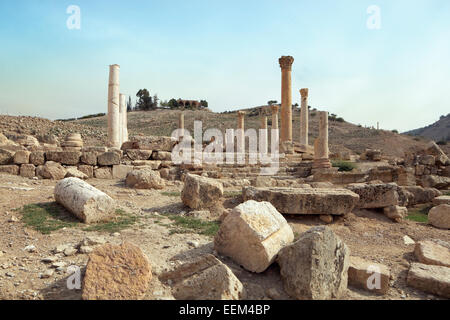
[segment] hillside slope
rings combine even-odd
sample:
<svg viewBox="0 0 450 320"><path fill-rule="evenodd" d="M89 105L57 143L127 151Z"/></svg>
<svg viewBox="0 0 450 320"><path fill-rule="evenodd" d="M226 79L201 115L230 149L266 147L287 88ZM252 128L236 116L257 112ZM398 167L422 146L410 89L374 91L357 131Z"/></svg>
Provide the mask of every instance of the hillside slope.
<svg viewBox="0 0 450 320"><path fill-rule="evenodd" d="M405 133L411 135L424 137L438 142L441 141L446 141L450 142L450 113L446 116L442 116L440 120L426 127L421 128L409 131Z"/></svg>

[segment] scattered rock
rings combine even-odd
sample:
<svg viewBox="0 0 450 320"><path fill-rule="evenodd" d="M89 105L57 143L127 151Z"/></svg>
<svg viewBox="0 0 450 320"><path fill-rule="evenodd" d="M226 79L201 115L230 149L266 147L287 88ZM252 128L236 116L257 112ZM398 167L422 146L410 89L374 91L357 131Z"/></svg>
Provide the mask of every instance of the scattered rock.
<svg viewBox="0 0 450 320"><path fill-rule="evenodd" d="M65 178L68 178L72 177L84 180L90 178L86 174L80 171L75 167L70 167L66 169L67 171Z"/></svg>
<svg viewBox="0 0 450 320"><path fill-rule="evenodd" d="M444 204L450 205L450 196L441 196L433 199L433 203L436 207L437 206Z"/></svg>
<svg viewBox="0 0 450 320"><path fill-rule="evenodd" d="M428 215L428 219L429 223L435 227L443 229L450 229L450 205L443 204L435 207L431 209Z"/></svg>
<svg viewBox="0 0 450 320"><path fill-rule="evenodd" d="M394 183L384 184L369 184L358 183L354 184L350 184L347 188L353 192L359 195L359 201L356 206L358 208L383 208L393 206L397 206L399 203L399 196L397 190L398 186Z"/></svg>
<svg viewBox="0 0 450 320"><path fill-rule="evenodd" d="M219 231L214 240L214 247L217 252L230 257L249 271L260 273L264 271L274 262L279 251L285 246L289 244L293 241L294 237L292 230L283 216L276 210L274 206L267 202L258 202L251 200L236 207L225 219L222 223Z"/></svg>
<svg viewBox="0 0 450 320"><path fill-rule="evenodd" d="M24 248L24 249L26 252L33 253L37 251L36 247L33 245L29 245Z"/></svg>
<svg viewBox="0 0 450 320"><path fill-rule="evenodd" d="M126 186L137 189L164 189L164 180L160 176L160 172L146 169L141 170L134 170L127 174L126 179Z"/></svg>
<svg viewBox="0 0 450 320"><path fill-rule="evenodd" d="M40 274L40 278L42 279L46 279L52 277L54 273L54 270L50 269L49 269L44 272L45 273Z"/></svg>
<svg viewBox="0 0 450 320"><path fill-rule="evenodd" d="M184 183L184 187L181 194L181 198L184 204L189 207L193 209L205 209L210 208L216 206L219 201L223 195L223 186L220 182L213 179L190 174L187 174Z"/></svg>
<svg viewBox="0 0 450 320"><path fill-rule="evenodd" d="M384 209L384 214L389 218L394 221L399 223L400 222L408 215L408 210L406 207L394 206L390 206L385 208Z"/></svg>
<svg viewBox="0 0 450 320"><path fill-rule="evenodd" d="M403 238L405 246L406 245L411 245L415 244L415 241L408 236L406 234Z"/></svg>
<svg viewBox="0 0 450 320"><path fill-rule="evenodd" d="M329 215L320 215L320 220L327 224L331 224L333 221L333 216Z"/></svg>
<svg viewBox="0 0 450 320"><path fill-rule="evenodd" d="M450 268L442 266L436 266L428 265L417 263L412 263L407 278L407 284L412 287L416 288L425 292L430 293L447 298L450 298Z"/></svg>
<svg viewBox="0 0 450 320"><path fill-rule="evenodd" d="M315 227L304 233L300 236L299 240L281 250L277 259L280 269L281 276L287 293L294 298L301 300L324 300L334 298L338 298L344 293L347 288L349 260L349 250L345 244L336 236L332 230L327 227L322 226L320 227Z"/></svg>
<svg viewBox="0 0 450 320"><path fill-rule="evenodd" d="M348 284L352 286L379 294L386 294L389 288L390 274L389 268L387 266L362 259L362 258L352 256L350 259L350 263L348 271Z"/></svg>
<svg viewBox="0 0 450 320"><path fill-rule="evenodd" d="M440 245L432 241L421 241L416 244L414 253L419 262L423 264L450 267L450 249L446 247Z"/></svg>

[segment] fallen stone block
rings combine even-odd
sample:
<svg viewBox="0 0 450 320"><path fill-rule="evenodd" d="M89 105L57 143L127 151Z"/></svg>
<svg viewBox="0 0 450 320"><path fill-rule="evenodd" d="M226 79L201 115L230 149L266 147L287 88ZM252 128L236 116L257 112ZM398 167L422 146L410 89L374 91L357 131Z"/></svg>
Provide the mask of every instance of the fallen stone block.
<svg viewBox="0 0 450 320"><path fill-rule="evenodd" d="M218 181L213 179L190 174L187 174L185 178L184 185L181 195L181 198L184 204L185 205L193 209L205 209L213 207L217 205L217 204L223 196L223 185Z"/></svg>
<svg viewBox="0 0 450 320"><path fill-rule="evenodd" d="M156 160L167 161L171 161L172 159L172 154L171 152L163 151L156 151L158 152L154 152L152 156L152 159Z"/></svg>
<svg viewBox="0 0 450 320"><path fill-rule="evenodd" d="M439 189L446 189L450 187L450 178L441 176L433 175L427 175L422 177L421 181L421 185L426 188L427 187Z"/></svg>
<svg viewBox="0 0 450 320"><path fill-rule="evenodd" d="M88 165L92 165L93 166L97 165L97 155L98 153L94 151L89 151L91 152L82 152L80 159L81 163Z"/></svg>
<svg viewBox="0 0 450 320"><path fill-rule="evenodd" d="M114 179L124 179L126 178L128 173L132 172L134 170L134 166L124 165L114 165L112 168L112 175Z"/></svg>
<svg viewBox="0 0 450 320"><path fill-rule="evenodd" d="M0 174L17 175L19 175L19 166L15 165L0 165Z"/></svg>
<svg viewBox="0 0 450 320"><path fill-rule="evenodd" d="M350 261L348 272L348 284L351 286L362 289L382 295L386 294L389 289L390 272L387 266L362 259L362 258L351 256Z"/></svg>
<svg viewBox="0 0 450 320"><path fill-rule="evenodd" d="M382 208L392 206L397 206L399 203L399 196L397 190L398 186L394 183L382 184L361 184L352 184L346 187L353 192L359 195L359 200L355 207L359 208L363 208L367 209L372 208Z"/></svg>
<svg viewBox="0 0 450 320"><path fill-rule="evenodd" d="M417 263L412 263L407 278L407 284L410 286L423 291L440 296L447 298L450 298L450 268L442 266L434 266Z"/></svg>
<svg viewBox="0 0 450 320"><path fill-rule="evenodd" d="M344 189L324 189L302 188L265 188L243 187L243 195L244 201L251 200L270 202L281 214L328 215L344 215L352 211L359 199L359 196L351 191Z"/></svg>
<svg viewBox="0 0 450 320"><path fill-rule="evenodd" d="M133 149L150 150L167 151L171 152L177 141L175 138L170 137L158 136L136 136L132 137L130 141ZM128 143L125 147L129 146Z"/></svg>
<svg viewBox="0 0 450 320"><path fill-rule="evenodd" d="M121 156L119 153L112 151L110 152L106 152L99 155L98 155L97 159L98 165L105 166L109 166L116 165L120 164Z"/></svg>
<svg viewBox="0 0 450 320"><path fill-rule="evenodd" d="M450 196L441 196L433 199L433 203L436 207L437 206L444 204L450 205Z"/></svg>
<svg viewBox="0 0 450 320"><path fill-rule="evenodd" d="M152 277L151 266L147 257L140 248L129 243L125 243L119 246L107 244L97 248L89 255L89 260L87 264L86 271L83 282L83 289L82 296L83 300L135 300L142 299L149 288L149 284Z"/></svg>
<svg viewBox="0 0 450 320"><path fill-rule="evenodd" d="M13 161L15 153L14 151L6 150L8 149L1 148L0 151L0 165L7 165L13 163Z"/></svg>
<svg viewBox="0 0 450 320"><path fill-rule="evenodd" d="M36 167L32 164L22 164L20 167L20 176L24 177L31 178L35 177L36 169Z"/></svg>
<svg viewBox="0 0 450 320"><path fill-rule="evenodd" d="M450 229L450 205L443 204L435 207L430 210L428 215L428 219L429 223L435 227L443 229Z"/></svg>
<svg viewBox="0 0 450 320"><path fill-rule="evenodd" d="M394 206L384 207L384 214L389 218L394 221L399 223L400 222L408 215L408 210L406 207Z"/></svg>
<svg viewBox="0 0 450 320"><path fill-rule="evenodd" d="M349 250L339 237L338 238L330 228L321 226L312 228L301 235L298 241L282 249L279 254L277 260L280 267L280 271L286 292L292 297L301 300L325 300L333 298L339 298L346 291L348 282Z"/></svg>
<svg viewBox="0 0 450 320"><path fill-rule="evenodd" d="M414 253L419 262L423 264L450 267L450 249L446 247L442 246L435 242L431 241L421 241L416 244Z"/></svg>
<svg viewBox="0 0 450 320"><path fill-rule="evenodd" d="M413 195L412 197L408 196L408 205L424 204L432 202L434 198L439 196L443 194L438 190L434 188L425 188L418 186L406 186L404 187L399 187L399 189L405 190Z"/></svg>
<svg viewBox="0 0 450 320"><path fill-rule="evenodd" d="M115 212L115 201L106 194L80 179L76 178L66 178L56 184L54 191L55 200L82 221L86 223L93 223L108 220Z"/></svg>
<svg viewBox="0 0 450 320"><path fill-rule="evenodd" d="M94 167L90 165L79 165L78 168L78 170L88 176L88 178L93 178L94 176Z"/></svg>
<svg viewBox="0 0 450 320"><path fill-rule="evenodd" d="M214 246L216 251L231 258L249 271L260 273L265 271L275 260L278 253L283 247L289 244L293 241L294 237L292 230L283 216L276 210L274 206L267 202L258 202L250 200L234 208L232 212L228 214L222 223L219 231L214 240Z"/></svg>
<svg viewBox="0 0 450 320"><path fill-rule="evenodd" d="M180 266L174 270L161 275L159 279L164 282L171 281L172 285L172 293L175 298L179 300L240 300L245 298L245 291L243 285L236 277L229 268L212 255L208 255L202 256Z"/></svg>
<svg viewBox="0 0 450 320"><path fill-rule="evenodd" d="M78 178L83 180L88 179L88 176L84 173L80 171L79 171L77 167L68 167L70 168L66 168L67 174L66 172L65 178L69 178L71 177Z"/></svg>
<svg viewBox="0 0 450 320"><path fill-rule="evenodd" d="M134 160L133 162L132 160L132 165L138 167L144 167L148 169L154 170L158 170L160 167L162 162L158 160L159 161L151 160ZM138 168L137 168L135 169L140 169Z"/></svg>
<svg viewBox="0 0 450 320"><path fill-rule="evenodd" d="M132 160L149 160L152 155L153 151L151 150L130 149L126 150L126 152L131 161Z"/></svg>
<svg viewBox="0 0 450 320"><path fill-rule="evenodd" d="M102 167L94 169L94 177L98 179L111 179L113 178L112 173L112 168L110 167Z"/></svg>
<svg viewBox="0 0 450 320"><path fill-rule="evenodd" d="M41 151L34 151L32 152L31 152L29 160L30 163L36 166L43 165L45 164L45 152Z"/></svg>
<svg viewBox="0 0 450 320"><path fill-rule="evenodd" d="M126 175L126 180L125 182L128 187L138 189L163 189L165 185L163 179L161 179L159 171L147 170L133 170Z"/></svg>
<svg viewBox="0 0 450 320"><path fill-rule="evenodd" d="M65 168L59 163L51 161L47 161L45 165L43 166L38 166L36 170L36 174L41 177L45 179L59 180L64 179L64 178L66 174L67 173Z"/></svg>
<svg viewBox="0 0 450 320"><path fill-rule="evenodd" d="M30 156L31 152L27 151L17 151L14 156L14 163L18 165L24 164L28 164L30 159Z"/></svg>
<svg viewBox="0 0 450 320"><path fill-rule="evenodd" d="M75 151L48 151L50 152L46 152L46 157L47 161L59 162L59 163L67 165L76 165L80 162L81 152Z"/></svg>

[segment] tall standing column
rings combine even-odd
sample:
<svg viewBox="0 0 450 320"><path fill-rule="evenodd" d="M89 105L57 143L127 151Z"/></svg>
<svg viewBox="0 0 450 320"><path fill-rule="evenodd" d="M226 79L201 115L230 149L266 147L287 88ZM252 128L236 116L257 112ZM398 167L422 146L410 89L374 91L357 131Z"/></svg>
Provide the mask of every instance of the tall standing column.
<svg viewBox="0 0 450 320"><path fill-rule="evenodd" d="M120 136L120 145L121 145L126 141L128 140L127 133L127 112L126 99L126 95L120 93L119 117L120 121L119 120L120 126L119 124L120 130L119 128Z"/></svg>
<svg viewBox="0 0 450 320"><path fill-rule="evenodd" d="M279 129L278 122L278 118L279 106L275 105L273 105L271 106L272 114L272 123L271 128L274 129Z"/></svg>
<svg viewBox="0 0 450 320"><path fill-rule="evenodd" d="M306 88L300 90L301 97L301 101L300 130L300 144L303 145L308 145L309 143L308 139L309 129L309 119L308 112L309 114L308 105L308 96L309 90Z"/></svg>
<svg viewBox="0 0 450 320"><path fill-rule="evenodd" d="M261 115L260 134L260 153L266 154L268 151L268 138L267 121L267 117L263 114Z"/></svg>
<svg viewBox="0 0 450 320"><path fill-rule="evenodd" d="M329 160L328 132L328 112L319 112L319 137L315 140L314 147L314 160L313 167L314 169L327 168L331 168L331 164Z"/></svg>
<svg viewBox="0 0 450 320"><path fill-rule="evenodd" d="M242 148L242 152L245 153L245 114L247 114L243 111L238 111L237 116L238 114L238 120L237 127L238 131L237 135L238 143L238 149L239 147L239 141L240 141ZM239 148L238 151L240 151Z"/></svg>
<svg viewBox="0 0 450 320"><path fill-rule="evenodd" d="M292 143L292 86L291 77L292 65L294 61L294 58L290 56L282 56L279 60L280 65L282 73L281 103L281 128L280 141L281 143L290 141Z"/></svg>
<svg viewBox="0 0 450 320"><path fill-rule="evenodd" d="M180 112L179 115L179 121L178 128L179 130L180 140L184 137L185 121L184 112Z"/></svg>
<svg viewBox="0 0 450 320"><path fill-rule="evenodd" d="M119 112L120 88L120 82L119 78L120 72L120 66L116 64L114 65L110 65L109 77L108 98L108 142L109 146L113 147L120 148L120 116Z"/></svg>

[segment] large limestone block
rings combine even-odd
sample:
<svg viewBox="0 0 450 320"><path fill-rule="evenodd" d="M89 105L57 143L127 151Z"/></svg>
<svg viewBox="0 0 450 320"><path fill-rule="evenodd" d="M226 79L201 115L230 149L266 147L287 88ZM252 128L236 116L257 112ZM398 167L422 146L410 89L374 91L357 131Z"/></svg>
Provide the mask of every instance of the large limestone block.
<svg viewBox="0 0 450 320"><path fill-rule="evenodd" d="M351 184L346 188L359 195L359 201L356 206L358 208L382 208L392 206L397 206L399 203L399 196L397 190L398 186L394 183L382 184L367 184L358 183L354 184Z"/></svg>
<svg viewBox="0 0 450 320"><path fill-rule="evenodd" d="M389 288L390 272L388 267L384 265L365 260L361 258L352 256L350 259L350 263L348 271L348 284L357 288L359 288L382 295L386 294Z"/></svg>
<svg viewBox="0 0 450 320"><path fill-rule="evenodd" d="M41 151L34 151L32 152L31 152L29 160L30 163L36 166L43 165L45 164L45 152Z"/></svg>
<svg viewBox="0 0 450 320"><path fill-rule="evenodd" d="M142 299L149 287L149 283L152 277L151 266L146 255L142 251L139 247L129 243L125 243L119 246L107 244L97 248L89 255L89 260L87 264L86 271L83 282L83 287L82 298L85 300L135 300Z"/></svg>
<svg viewBox="0 0 450 320"><path fill-rule="evenodd" d="M161 161L147 160L134 160L133 162L132 160L132 165L138 167L146 167L151 169L152 170L158 170L160 167L162 163Z"/></svg>
<svg viewBox="0 0 450 320"><path fill-rule="evenodd" d="M436 266L428 265L417 263L412 263L407 278L407 284L412 287L416 288L423 291L447 298L450 298L450 268L442 266Z"/></svg>
<svg viewBox="0 0 450 320"><path fill-rule="evenodd" d="M159 171L147 170L133 170L126 175L126 186L137 189L163 189L165 185L163 179L161 179Z"/></svg>
<svg viewBox="0 0 450 320"><path fill-rule="evenodd" d="M429 223L435 227L443 229L450 229L450 205L443 204L433 208L429 211L428 218Z"/></svg>
<svg viewBox="0 0 450 320"><path fill-rule="evenodd" d="M421 183L423 187L429 187L439 189L446 189L450 187L450 178L441 176L433 175L427 175L422 177Z"/></svg>
<svg viewBox="0 0 450 320"><path fill-rule="evenodd" d="M433 199L433 204L436 206L440 206L438 205L445 204L450 205L450 196L441 196Z"/></svg>
<svg viewBox="0 0 450 320"><path fill-rule="evenodd" d="M28 164L30 159L30 156L31 152L27 151L17 151L14 156L14 163L19 165L24 164Z"/></svg>
<svg viewBox="0 0 450 320"><path fill-rule="evenodd" d="M278 211L284 214L298 214L321 215L344 215L352 211L359 199L358 195L346 189L328 189L324 188L320 189L308 188L265 188L243 187L243 195L244 201L250 200L265 201L272 203Z"/></svg>
<svg viewBox="0 0 450 320"><path fill-rule="evenodd" d="M52 161L67 165L76 165L80 162L81 152L75 151L50 151L46 153L46 157L48 161Z"/></svg>
<svg viewBox="0 0 450 320"><path fill-rule="evenodd" d="M29 178L33 178L35 175L36 167L32 164L22 164L20 167L20 176Z"/></svg>
<svg viewBox="0 0 450 320"><path fill-rule="evenodd" d="M121 157L119 153L115 152L106 152L99 155L98 154L97 160L99 165L103 166L107 166L116 165L120 164Z"/></svg>
<svg viewBox="0 0 450 320"><path fill-rule="evenodd" d="M67 172L65 178L69 178L71 177L78 178L84 180L89 178L88 175L87 175L81 171L79 171L77 167L70 167L66 169Z"/></svg>
<svg viewBox="0 0 450 320"><path fill-rule="evenodd" d="M67 173L65 168L59 163L51 161L47 161L45 165L43 166L38 166L36 173L39 176L45 179L59 180L64 179L64 178L66 174Z"/></svg>
<svg viewBox="0 0 450 320"><path fill-rule="evenodd" d="M131 138L130 141L132 145L132 149L150 150L167 151L171 152L177 141L177 140L171 137L157 136L137 136ZM121 147L129 147L129 143L124 146Z"/></svg>
<svg viewBox="0 0 450 320"><path fill-rule="evenodd" d="M384 210L384 214L389 218L395 221L396 222L401 222L408 214L408 210L406 207L396 206L392 206L388 207L385 207Z"/></svg>
<svg viewBox="0 0 450 320"><path fill-rule="evenodd" d="M124 165L114 165L112 169L112 174L114 179L125 179L127 176L127 174L134 170L134 166Z"/></svg>
<svg viewBox="0 0 450 320"><path fill-rule="evenodd" d="M0 165L5 165L10 164L12 163L14 158L15 152L2 148L0 150Z"/></svg>
<svg viewBox="0 0 450 320"><path fill-rule="evenodd" d="M163 151L157 151L159 152L154 152L152 156L152 159L156 160L167 161L171 161L172 159L172 154L171 152Z"/></svg>
<svg viewBox="0 0 450 320"><path fill-rule="evenodd" d="M40 145L38 140L34 137L29 135L10 135L9 138L9 140L11 140L25 147L37 147Z"/></svg>
<svg viewBox="0 0 450 320"><path fill-rule="evenodd" d="M187 174L185 178L184 185L181 195L181 199L185 205L193 209L202 209L214 207L219 202L223 195L223 185L218 181L213 179L190 174Z"/></svg>
<svg viewBox="0 0 450 320"><path fill-rule="evenodd" d="M399 189L405 190L410 193L412 193L413 197L409 198L408 205L424 204L427 203L432 202L434 198L439 196L443 194L438 190L434 188L425 188L418 186L406 186L404 187L400 187Z"/></svg>
<svg viewBox="0 0 450 320"><path fill-rule="evenodd" d="M171 281L172 285L172 293L175 298L181 300L240 300L245 298L245 292L242 284L236 277L228 267L211 254L207 254L182 265L172 271L165 273L159 277L161 281Z"/></svg>
<svg viewBox="0 0 450 320"><path fill-rule="evenodd" d="M450 161L446 154L443 151L434 141L432 141L427 145L426 149L426 153L432 155L434 155L439 165L450 165Z"/></svg>
<svg viewBox="0 0 450 320"><path fill-rule="evenodd" d="M280 267L280 271L286 292L294 298L301 300L325 300L333 298L338 298L346 291L348 282L348 273L350 253L348 248L342 240L330 229L322 226L313 228L300 236L299 240L281 250L278 256L277 261Z"/></svg>
<svg viewBox="0 0 450 320"><path fill-rule="evenodd" d="M435 242L431 241L421 241L416 244L414 253L419 262L424 264L441 266L450 267L450 249Z"/></svg>
<svg viewBox="0 0 450 320"><path fill-rule="evenodd" d="M87 152L82 152L80 160L81 160L81 163L88 165L93 165L93 166L97 165L97 152L93 151L85 151Z"/></svg>
<svg viewBox="0 0 450 320"><path fill-rule="evenodd" d="M77 178L66 178L56 184L54 191L55 200L82 221L86 223L93 223L107 220L115 213L115 201L106 194L87 183Z"/></svg>
<svg viewBox="0 0 450 320"><path fill-rule="evenodd" d="M88 178L93 178L94 176L94 167L89 165L79 165L78 170L88 176Z"/></svg>
<svg viewBox="0 0 450 320"><path fill-rule="evenodd" d="M283 216L277 211L273 205L267 202L258 202L251 200L236 207L223 221L219 231L214 240L214 246L217 252L230 257L246 269L253 272L264 272L275 260L279 251L285 246L289 244L293 241L294 237L292 230Z"/></svg>
<svg viewBox="0 0 450 320"><path fill-rule="evenodd" d="M149 150L131 149L127 149L126 152L128 156L131 160L149 160L152 155L153 150Z"/></svg>
<svg viewBox="0 0 450 320"><path fill-rule="evenodd" d="M111 179L113 178L112 173L112 168L110 167L102 167L94 169L94 177L98 179Z"/></svg>
<svg viewBox="0 0 450 320"><path fill-rule="evenodd" d="M0 174L17 175L19 174L19 166L15 165L0 165Z"/></svg>

